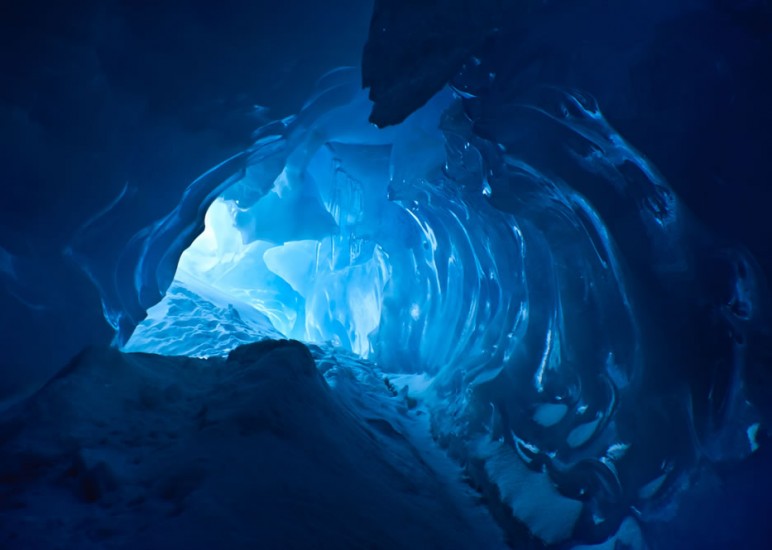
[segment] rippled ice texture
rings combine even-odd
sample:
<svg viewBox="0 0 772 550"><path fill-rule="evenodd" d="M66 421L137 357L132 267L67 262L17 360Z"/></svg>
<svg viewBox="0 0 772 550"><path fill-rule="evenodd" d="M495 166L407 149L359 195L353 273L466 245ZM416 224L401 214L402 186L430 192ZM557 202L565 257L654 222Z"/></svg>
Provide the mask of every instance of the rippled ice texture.
<svg viewBox="0 0 772 550"><path fill-rule="evenodd" d="M171 289L134 332L124 349L202 356L223 355L241 342L280 335L315 343L328 343L376 363L431 411L434 436L467 466L468 475L507 520L512 533L525 528L545 543L637 540L648 523L665 521L676 513L677 495L688 487L700 462L746 457L754 448L758 416L745 394L741 371L754 354L747 341L762 318L752 260L739 250L715 250L710 239L689 216L657 170L608 125L593 99L580 93L542 88L494 111L474 115L474 96L459 98L448 89L398 127L377 130L367 122L368 103L352 73L343 70L329 75L299 115L261 128L254 146L193 183L176 211L139 236L129 255L138 253L132 286L125 289L121 307L105 306L122 340L171 284ZM735 383L719 398L688 385L682 354L669 351L678 338L675 329L701 297L693 284L704 254L726 267L724 303L712 330L730 335L723 369Z"/></svg>

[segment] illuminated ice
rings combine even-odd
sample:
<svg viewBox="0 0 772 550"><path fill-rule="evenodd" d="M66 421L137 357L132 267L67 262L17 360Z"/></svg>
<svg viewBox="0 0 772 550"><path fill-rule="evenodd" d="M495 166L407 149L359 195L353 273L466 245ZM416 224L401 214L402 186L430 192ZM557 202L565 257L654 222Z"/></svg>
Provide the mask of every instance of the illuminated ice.
<svg viewBox="0 0 772 550"><path fill-rule="evenodd" d="M474 120L465 109L473 100L444 92L398 126L378 131L366 121L370 105L353 75L344 71L330 74L299 114L261 129L253 146L192 185L177 210L141 235L127 254L140 254L131 285L122 288L120 306L106 300L107 313L125 339L143 311L160 301L129 339L126 349L221 356L244 340L283 336L334 347L372 362L390 377L395 393L421 403L431 416L433 436L460 462L494 507L549 545L572 540L590 544L638 537L640 525L666 517L701 460L740 459L755 450L758 417L739 380L747 357L744 333L753 329L755 291L748 258L735 252L723 259L734 267L733 306L718 310L733 333L728 368L737 381L723 398L704 397L673 376L680 359L666 355L660 334L672 330L702 298L693 291L698 253L708 240L655 168L610 126L591 97L579 93L547 89ZM211 327L239 327L233 339L221 335L203 344L202 334ZM164 349L159 335L190 343ZM649 389L664 380L669 384L666 399ZM652 322L654 301L667 314ZM670 319L671 301L682 307Z"/></svg>

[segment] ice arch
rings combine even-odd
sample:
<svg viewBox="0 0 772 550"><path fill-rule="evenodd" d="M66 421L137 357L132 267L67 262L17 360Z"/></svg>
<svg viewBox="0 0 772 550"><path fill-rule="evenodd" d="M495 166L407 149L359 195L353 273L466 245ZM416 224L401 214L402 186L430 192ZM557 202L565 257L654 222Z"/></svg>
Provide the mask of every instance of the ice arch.
<svg viewBox="0 0 772 550"><path fill-rule="evenodd" d="M379 130L366 122L370 105L351 71L329 74L299 115L260 128L254 146L228 160L192 184L174 212L134 237L111 281L101 283L106 314L125 349L196 355L224 353L242 342L281 334L311 342L329 342L375 361L386 373L427 373L433 382L425 397L437 439L466 464L475 483L544 542L604 540L633 514L640 523L656 519L688 481L690 470L703 455L716 460L746 456L755 446L751 434L757 418L740 382L718 397L711 392L704 410L678 364L685 355L668 356L668 340L659 336L688 321L691 304L707 298L693 283L711 241L688 216L660 174L607 123L594 101L581 93L542 88L506 104L484 103L473 94L445 91L398 126ZM714 330L730 332L725 375L738 378L751 354L746 343L762 318L752 260L737 250L708 256L725 267L720 299L726 306ZM531 487L540 498L523 499L523 487Z"/></svg>
<svg viewBox="0 0 772 550"><path fill-rule="evenodd" d="M329 342L398 371L439 371L462 360L485 362L490 349L509 356L516 343L512 333L515 317L524 312L525 292L522 279L522 235L513 217L492 207L485 198L486 186L481 180L473 187L459 186L448 171L446 138L439 122L452 97L445 93L398 130L376 131L367 121L368 102L359 91L306 132L268 184L259 181L266 163L259 164L221 194L207 209L204 231L181 256L174 284L208 296L210 301L256 309L282 335L316 343ZM127 350L159 351L143 339L147 323L128 341ZM196 347L204 355L229 351L211 339L208 349ZM159 315L168 317L166 306L161 303ZM191 333L181 328L178 337Z"/></svg>

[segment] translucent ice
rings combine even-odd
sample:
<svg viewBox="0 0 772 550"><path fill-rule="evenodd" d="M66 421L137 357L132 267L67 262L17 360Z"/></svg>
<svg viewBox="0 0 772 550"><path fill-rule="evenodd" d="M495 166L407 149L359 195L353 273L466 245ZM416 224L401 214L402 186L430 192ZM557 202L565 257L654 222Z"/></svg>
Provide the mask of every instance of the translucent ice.
<svg viewBox="0 0 772 550"><path fill-rule="evenodd" d="M479 106L476 97L443 92L399 125L378 131L367 122L369 105L352 72L339 71L327 76L300 114L260 129L254 147L222 164L192 185L175 211L139 235L124 254L134 278L119 278L105 298L106 311L128 349L222 356L241 341L282 335L312 343L326 343L374 362L391 374L423 373L419 389L408 376L397 390L416 395L431 414L433 435L460 461L493 503L548 544L571 540L595 544L646 524L666 517L701 461L743 458L754 450L757 415L742 379L743 368L754 356L753 341L765 315L752 261L742 251L721 251L690 216L658 171L607 123L594 99L582 93L551 89L531 90L509 103ZM711 376L729 376L725 394L705 390L713 383L690 373L702 350L678 336L685 326L717 335L733 334L720 354L724 362ZM708 261L723 264L726 280L707 282L698 267ZM706 299L724 303L707 322L700 315ZM726 285L729 294L709 297L710 285ZM159 343L165 338L192 342L166 349ZM131 333L148 308L160 300L161 304ZM204 344L201 336L209 332L216 336Z"/></svg>

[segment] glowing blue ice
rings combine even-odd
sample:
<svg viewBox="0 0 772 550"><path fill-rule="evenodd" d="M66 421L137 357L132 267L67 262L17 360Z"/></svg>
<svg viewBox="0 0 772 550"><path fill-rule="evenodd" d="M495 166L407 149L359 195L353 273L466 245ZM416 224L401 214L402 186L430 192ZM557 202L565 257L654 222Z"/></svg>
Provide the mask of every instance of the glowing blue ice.
<svg viewBox="0 0 772 550"><path fill-rule="evenodd" d="M545 542L556 543L576 534L583 541L602 541L630 521L647 521L681 489L695 450L691 444L651 446L649 424L660 421L658 407L646 408L645 376L658 357L648 358L636 297L628 289L628 270L614 237L620 235L653 281L687 300L697 229L655 168L608 125L595 102L586 96L549 89L535 99L508 106L503 114L472 122L463 109L464 101L446 91L398 126L379 131L366 122L369 105L351 73L337 72L329 76L299 115L260 129L255 145L191 186L177 210L138 236L127 257L135 256L133 286L120 287L120 301L105 302L123 340L144 311L157 302L173 279L172 290L133 334L125 349L204 355L223 354L243 341L280 335L316 343L327 343L373 361L391 374L425 373L420 389L413 387L431 412L434 436L465 462L479 487L493 487L514 514ZM743 456L753 450L755 415L738 383L731 387L732 414L708 427L700 452L712 457ZM754 285L736 286L738 307L724 311L735 327L746 327ZM694 429L686 390L674 396L668 424ZM525 503L518 490L539 487L539 498ZM561 518L543 512L556 506L567 511ZM733 357L744 361L740 342Z"/></svg>

